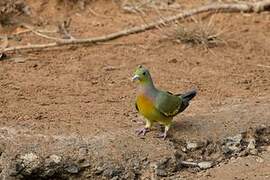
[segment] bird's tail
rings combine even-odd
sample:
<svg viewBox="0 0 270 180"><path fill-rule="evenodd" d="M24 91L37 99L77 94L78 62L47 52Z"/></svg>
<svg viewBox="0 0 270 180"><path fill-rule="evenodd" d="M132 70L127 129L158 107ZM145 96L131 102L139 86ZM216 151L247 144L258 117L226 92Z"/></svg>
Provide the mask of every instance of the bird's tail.
<svg viewBox="0 0 270 180"><path fill-rule="evenodd" d="M179 108L179 112L181 112L185 110L189 105L189 101L195 97L197 93L198 92L194 89L192 90L187 92L183 94L177 94L177 96L179 96L182 100L182 104L180 110Z"/></svg>
<svg viewBox="0 0 270 180"><path fill-rule="evenodd" d="M188 102L196 96L197 92L194 88L193 90L192 90L180 95L181 96L183 101L186 102Z"/></svg>
<svg viewBox="0 0 270 180"><path fill-rule="evenodd" d="M182 100L182 104L179 110L179 113L184 111L188 106L189 105L189 101L195 97L197 93L198 92L194 89L192 90L191 90L183 94L176 94L176 96L179 96Z"/></svg>

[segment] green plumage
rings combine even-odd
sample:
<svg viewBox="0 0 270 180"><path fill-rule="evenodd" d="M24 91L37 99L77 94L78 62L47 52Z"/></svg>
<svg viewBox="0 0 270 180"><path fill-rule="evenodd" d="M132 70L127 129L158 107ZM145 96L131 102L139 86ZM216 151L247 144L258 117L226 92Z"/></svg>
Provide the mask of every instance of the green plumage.
<svg viewBox="0 0 270 180"><path fill-rule="evenodd" d="M136 70L134 75L133 80L138 80L140 86L138 95L136 99L135 107L140 113L140 114L144 116L146 120L145 128L139 130L138 134L145 134L151 127L154 122L158 122L164 125L165 129L164 133L160 137L165 139L167 135L167 132L171 126L173 117L179 113L184 111L189 105L189 101L196 95L196 91L194 90L188 92L183 94L177 94L175 95L169 92L159 90L155 87L151 77L150 73L145 67L139 66Z"/></svg>
<svg viewBox="0 0 270 180"><path fill-rule="evenodd" d="M155 106L157 109L158 110L166 116L168 117L172 116L176 116L174 115L178 114L179 110L181 107L182 101L180 97L178 96L173 95L167 92L161 91L160 90L157 94L157 96L155 102Z"/></svg>

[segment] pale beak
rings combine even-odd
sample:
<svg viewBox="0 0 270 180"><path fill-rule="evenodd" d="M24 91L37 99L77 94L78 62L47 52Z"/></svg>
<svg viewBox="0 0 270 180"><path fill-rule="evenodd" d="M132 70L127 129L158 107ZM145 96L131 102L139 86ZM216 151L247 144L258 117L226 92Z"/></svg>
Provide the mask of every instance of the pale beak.
<svg viewBox="0 0 270 180"><path fill-rule="evenodd" d="M134 75L132 78L132 80L133 82L137 80L139 80L139 76L138 75Z"/></svg>

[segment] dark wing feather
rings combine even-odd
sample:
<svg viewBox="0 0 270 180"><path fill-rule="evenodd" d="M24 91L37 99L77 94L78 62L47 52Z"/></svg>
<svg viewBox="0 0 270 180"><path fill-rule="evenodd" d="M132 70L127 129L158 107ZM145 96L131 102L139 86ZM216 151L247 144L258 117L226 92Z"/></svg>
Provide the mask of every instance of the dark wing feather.
<svg viewBox="0 0 270 180"><path fill-rule="evenodd" d="M179 113L184 111L189 105L189 101L190 101L196 96L197 92L194 88L193 90L187 92L183 94L175 94L178 96L182 99L182 104L180 110L179 108Z"/></svg>

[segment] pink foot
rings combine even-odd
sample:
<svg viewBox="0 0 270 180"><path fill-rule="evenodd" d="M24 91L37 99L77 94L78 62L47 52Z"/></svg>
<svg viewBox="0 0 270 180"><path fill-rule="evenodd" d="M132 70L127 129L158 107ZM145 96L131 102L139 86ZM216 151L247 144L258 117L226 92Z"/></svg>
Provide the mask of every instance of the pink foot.
<svg viewBox="0 0 270 180"><path fill-rule="evenodd" d="M159 138L163 138L161 139L165 140L167 136L167 133L165 132L160 134L156 137Z"/></svg>
<svg viewBox="0 0 270 180"><path fill-rule="evenodd" d="M149 128L144 128L146 127L139 129L136 130L136 132L138 136L141 135L145 136L146 133L150 131Z"/></svg>

